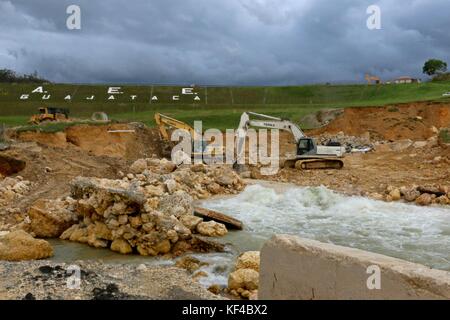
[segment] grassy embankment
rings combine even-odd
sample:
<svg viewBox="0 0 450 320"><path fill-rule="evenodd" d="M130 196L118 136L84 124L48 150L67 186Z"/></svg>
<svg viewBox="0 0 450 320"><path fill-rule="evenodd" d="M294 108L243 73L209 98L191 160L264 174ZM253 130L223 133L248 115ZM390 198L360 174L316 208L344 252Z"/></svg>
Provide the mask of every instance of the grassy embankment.
<svg viewBox="0 0 450 320"><path fill-rule="evenodd" d="M236 128L242 111L253 111L288 118L297 121L306 114L325 108L379 106L400 103L420 101L450 101L450 99L441 97L443 93L450 91L450 81L416 84L368 86L364 85L315 85L288 87L199 87L194 89L201 101L194 101L192 96L180 94L182 87L168 86L122 86L123 94L117 95L115 100L109 102L106 85L79 85L57 84L44 85L44 90L52 97L48 100L42 100L43 93L32 93L27 101L18 99L23 94L28 94L39 85L25 84L0 84L0 122L10 126L25 125L30 116L35 113L40 106L54 106L70 108L71 116L78 119L88 119L93 112L100 111L106 112L110 118L119 121L140 121L154 127L153 116L155 112L161 112L191 124L196 120L202 120L205 128ZM46 130L55 131L63 129L67 124L50 125ZM150 97L156 95L159 101L150 103ZM180 95L180 101L171 101L174 95ZM69 102L63 99L70 94L73 100ZM91 101L85 99L95 94L95 99ZM137 95L133 102L129 96ZM301 123L306 129L309 124Z"/></svg>

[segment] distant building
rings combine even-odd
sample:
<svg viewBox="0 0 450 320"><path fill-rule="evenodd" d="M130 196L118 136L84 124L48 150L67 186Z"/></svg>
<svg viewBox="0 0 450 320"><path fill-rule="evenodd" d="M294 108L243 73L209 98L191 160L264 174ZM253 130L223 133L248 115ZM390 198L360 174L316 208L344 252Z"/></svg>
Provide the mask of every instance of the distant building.
<svg viewBox="0 0 450 320"><path fill-rule="evenodd" d="M417 83L419 83L422 81L419 79L414 78L407 76L401 76L403 77L396 78L393 82L397 84Z"/></svg>

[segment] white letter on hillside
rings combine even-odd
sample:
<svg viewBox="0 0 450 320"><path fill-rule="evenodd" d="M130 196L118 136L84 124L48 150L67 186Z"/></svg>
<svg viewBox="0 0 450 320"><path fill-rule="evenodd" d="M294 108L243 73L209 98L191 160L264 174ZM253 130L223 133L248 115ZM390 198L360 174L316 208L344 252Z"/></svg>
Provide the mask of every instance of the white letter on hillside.
<svg viewBox="0 0 450 320"><path fill-rule="evenodd" d="M192 95L193 93L193 88L182 88L182 94L185 95Z"/></svg>
<svg viewBox="0 0 450 320"><path fill-rule="evenodd" d="M120 91L121 87L109 87L108 90L107 94L108 93L110 95L118 94L122 94L124 93Z"/></svg>
<svg viewBox="0 0 450 320"><path fill-rule="evenodd" d="M43 88L44 87L40 86L38 87L31 92L33 93L44 93Z"/></svg>

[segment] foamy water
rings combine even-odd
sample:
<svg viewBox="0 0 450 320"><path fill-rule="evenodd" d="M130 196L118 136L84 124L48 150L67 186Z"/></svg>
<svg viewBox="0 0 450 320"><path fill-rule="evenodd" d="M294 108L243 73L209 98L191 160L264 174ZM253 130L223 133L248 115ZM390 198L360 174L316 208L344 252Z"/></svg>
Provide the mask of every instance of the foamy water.
<svg viewBox="0 0 450 320"><path fill-rule="evenodd" d="M388 203L360 197L349 197L335 193L324 187L307 188L291 187L279 192L273 188L260 185L253 185L248 187L240 195L230 198L203 201L202 205L210 209L221 211L243 221L245 225L244 231L230 233L227 239L239 250L259 250L264 241L274 234L292 234L302 237L340 245L358 248L427 265L434 268L450 270L450 209L443 207L422 207L401 203Z"/></svg>

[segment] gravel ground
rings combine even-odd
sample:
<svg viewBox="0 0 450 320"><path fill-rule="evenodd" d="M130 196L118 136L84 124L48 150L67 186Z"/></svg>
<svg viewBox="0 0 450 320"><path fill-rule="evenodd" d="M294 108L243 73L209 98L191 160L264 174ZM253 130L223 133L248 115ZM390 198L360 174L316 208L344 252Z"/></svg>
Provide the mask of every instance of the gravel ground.
<svg viewBox="0 0 450 320"><path fill-rule="evenodd" d="M69 269L70 264L50 262L43 260L38 261L11 263L13 262L0 262L0 300L19 300L23 299L52 300L89 300L93 299L108 300L119 300L136 299L140 300L187 299L223 299L208 291L192 279L185 270L173 267L158 267L141 265L109 264L104 264L97 262L85 262L81 261L74 264L80 267L80 277L79 288L69 289L68 284L77 285L73 271Z"/></svg>

